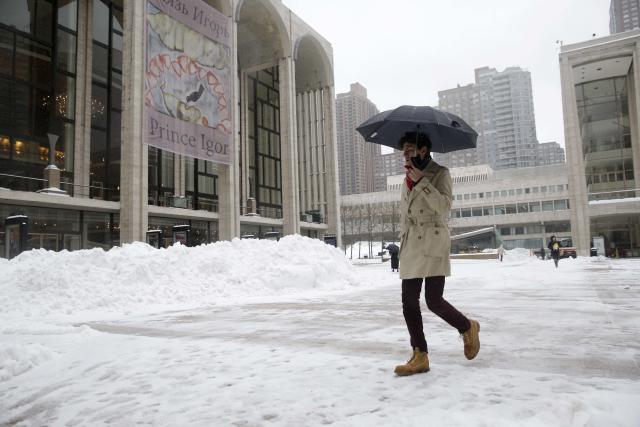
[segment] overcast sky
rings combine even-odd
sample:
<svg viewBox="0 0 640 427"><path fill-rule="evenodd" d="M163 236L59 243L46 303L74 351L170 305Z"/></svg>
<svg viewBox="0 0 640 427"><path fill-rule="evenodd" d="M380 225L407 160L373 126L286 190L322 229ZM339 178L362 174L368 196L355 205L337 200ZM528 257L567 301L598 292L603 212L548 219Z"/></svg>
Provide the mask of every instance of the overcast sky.
<svg viewBox="0 0 640 427"><path fill-rule="evenodd" d="M610 0L390 0L283 0L286 5L330 42L333 46L336 93L348 92L350 83L357 81L367 88L369 97L381 111L404 104L438 106L437 91L474 82L474 68L489 66L502 71L505 67L516 65L531 71L536 119L537 137L540 142L557 141L564 147L564 137L558 57L559 49L556 39L568 44L591 39L594 32L598 37L608 35L609 9Z"/></svg>

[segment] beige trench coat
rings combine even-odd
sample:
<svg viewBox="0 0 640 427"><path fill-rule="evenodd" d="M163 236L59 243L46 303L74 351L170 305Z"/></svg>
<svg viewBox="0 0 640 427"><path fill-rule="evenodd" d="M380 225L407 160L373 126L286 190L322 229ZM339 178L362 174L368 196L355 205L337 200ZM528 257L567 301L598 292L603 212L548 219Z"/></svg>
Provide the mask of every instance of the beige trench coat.
<svg viewBox="0 0 640 427"><path fill-rule="evenodd" d="M409 191L408 187L404 184L401 205L401 237L400 260L400 279L408 279L450 275L450 261L449 256L451 244L449 230L446 222L450 213L452 194L452 183L449 170L431 160L424 170L425 176Z"/></svg>

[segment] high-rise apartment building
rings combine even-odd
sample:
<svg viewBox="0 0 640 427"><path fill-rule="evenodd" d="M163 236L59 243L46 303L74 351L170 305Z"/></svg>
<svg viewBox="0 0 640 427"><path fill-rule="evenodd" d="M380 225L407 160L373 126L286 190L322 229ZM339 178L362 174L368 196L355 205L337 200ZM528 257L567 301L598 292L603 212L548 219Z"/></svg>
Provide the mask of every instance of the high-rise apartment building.
<svg viewBox="0 0 640 427"><path fill-rule="evenodd" d="M640 28L640 0L611 0L610 7L610 23L609 25L611 34L618 33Z"/></svg>
<svg viewBox="0 0 640 427"><path fill-rule="evenodd" d="M538 165L543 165L560 164L565 163L565 156L564 149L556 142L548 142L546 143L542 143L538 145L537 150Z"/></svg>
<svg viewBox="0 0 640 427"><path fill-rule="evenodd" d="M439 92L439 107L444 110L451 112L460 116L473 128L478 132L479 136L476 149L470 149L449 153L445 155L439 154L434 154L437 161L449 167L459 167L484 163L488 163L486 146L487 140L491 138L483 130L487 127L483 116L483 112L487 117L487 121L491 119L488 115L489 108L483 108L483 105L488 105L488 92L485 87L475 84L471 84L464 86L459 86L455 88Z"/></svg>
<svg viewBox="0 0 640 427"><path fill-rule="evenodd" d="M517 167L537 166L537 144L531 80L531 73L519 67L509 67L500 73L495 68L483 67L475 70L475 83L439 92L439 108L458 115L470 124L479 134L477 148L435 156L438 161L450 167L460 167L481 164L488 164L496 170Z"/></svg>
<svg viewBox="0 0 640 427"><path fill-rule="evenodd" d="M403 152L395 149L393 152L378 155L374 159L374 191L385 191L387 188L387 178L391 176L397 176L405 173L404 164L405 162Z"/></svg>
<svg viewBox="0 0 640 427"><path fill-rule="evenodd" d="M358 83L352 83L348 93L337 94L336 109L339 179L340 191L342 195L363 193L375 191L374 182L375 158L381 155L381 145L365 142L363 138L356 130L357 126L372 116L378 113L378 109L367 97L367 89Z"/></svg>

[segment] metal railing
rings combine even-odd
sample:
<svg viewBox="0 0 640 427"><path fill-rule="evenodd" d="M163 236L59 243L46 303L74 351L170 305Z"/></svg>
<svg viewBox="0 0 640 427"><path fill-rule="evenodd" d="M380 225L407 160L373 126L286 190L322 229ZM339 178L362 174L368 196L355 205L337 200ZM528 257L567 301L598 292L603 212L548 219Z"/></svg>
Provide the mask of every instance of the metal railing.
<svg viewBox="0 0 640 427"><path fill-rule="evenodd" d="M281 208L267 207L258 207L254 213L250 207L245 205L240 206L241 215L246 216L257 216L274 219L282 219L283 217Z"/></svg>
<svg viewBox="0 0 640 427"><path fill-rule="evenodd" d="M4 173L0 173L0 188L8 184L7 188L18 191L36 191L43 190L46 186L48 181L43 178L38 178ZM61 177L60 185L66 187L65 190L69 196L73 196L74 192L74 188L77 184L71 182L61 181L65 177ZM21 181L26 181L27 185L15 185L16 180ZM39 185L29 185L30 182L36 183Z"/></svg>

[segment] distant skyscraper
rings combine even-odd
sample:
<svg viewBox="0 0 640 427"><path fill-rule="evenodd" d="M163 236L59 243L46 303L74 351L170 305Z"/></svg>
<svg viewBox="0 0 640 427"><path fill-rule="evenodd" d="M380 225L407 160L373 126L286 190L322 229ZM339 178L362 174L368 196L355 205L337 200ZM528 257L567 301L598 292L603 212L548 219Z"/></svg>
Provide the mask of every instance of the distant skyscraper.
<svg viewBox="0 0 640 427"><path fill-rule="evenodd" d="M510 67L499 73L495 68L483 67L475 70L475 83L439 92L439 108L458 115L470 124L479 134L477 148L436 156L436 160L449 167L461 167L479 164L487 164L497 170L507 168L537 166L537 144L531 80L531 73L518 67Z"/></svg>
<svg viewBox="0 0 640 427"><path fill-rule="evenodd" d="M609 25L611 34L623 32L638 28L640 28L640 0L611 0L610 7L610 23Z"/></svg>
<svg viewBox="0 0 640 427"><path fill-rule="evenodd" d="M537 148L538 156L538 165L543 165L558 164L565 163L565 153L563 148L556 142L548 142L539 144Z"/></svg>
<svg viewBox="0 0 640 427"><path fill-rule="evenodd" d="M402 151L394 150L393 152L376 156L374 160L374 191L386 191L387 187L387 177L405 174L404 163L404 156Z"/></svg>
<svg viewBox="0 0 640 427"><path fill-rule="evenodd" d="M336 118L338 149L338 158L340 191L342 195L365 193L374 191L374 161L381 153L381 145L365 142L361 135L356 131L356 127L370 117L378 113L376 106L367 98L367 89L358 83L352 83L348 93L337 94L336 103Z"/></svg>

